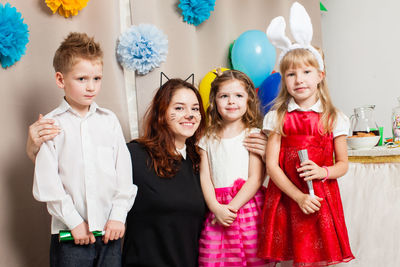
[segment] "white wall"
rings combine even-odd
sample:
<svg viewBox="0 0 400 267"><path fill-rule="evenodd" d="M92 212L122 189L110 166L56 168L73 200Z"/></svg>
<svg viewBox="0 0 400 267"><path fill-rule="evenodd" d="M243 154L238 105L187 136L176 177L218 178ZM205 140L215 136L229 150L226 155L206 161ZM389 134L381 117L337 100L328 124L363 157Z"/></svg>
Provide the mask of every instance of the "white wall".
<svg viewBox="0 0 400 267"><path fill-rule="evenodd" d="M398 51L398 46L400 42L400 31L398 27L400 20L399 12L400 2L396 0L377 1L373 0L326 0L322 2L329 12L322 12L321 21L322 25L323 45L326 58L328 84L335 105L349 116L353 113L353 108L368 104L376 104L375 118L379 126L384 126L384 137L392 136L390 123L392 108L398 105L396 100L400 93L400 65L400 55Z"/></svg>

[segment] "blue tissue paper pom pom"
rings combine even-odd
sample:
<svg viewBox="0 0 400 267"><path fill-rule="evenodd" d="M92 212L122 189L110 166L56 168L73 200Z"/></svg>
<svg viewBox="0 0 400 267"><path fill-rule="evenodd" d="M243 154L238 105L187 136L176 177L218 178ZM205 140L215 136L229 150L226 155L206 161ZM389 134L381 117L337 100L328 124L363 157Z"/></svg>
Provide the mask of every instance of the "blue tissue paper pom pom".
<svg viewBox="0 0 400 267"><path fill-rule="evenodd" d="M210 14L214 9L215 4L215 0L181 0L179 5L177 6L182 10L182 14L185 21L190 24L197 26L209 18Z"/></svg>
<svg viewBox="0 0 400 267"><path fill-rule="evenodd" d="M29 35L28 26L24 23L22 18L21 13L17 12L16 8L11 6L8 2L4 6L0 3L0 61L3 68L11 67L15 62L19 61L21 57L25 54L26 49L26 45L29 41Z"/></svg>
<svg viewBox="0 0 400 267"><path fill-rule="evenodd" d="M138 26L132 26L126 31L120 35L117 47L117 58L121 65L130 70L136 70L138 74L146 74L155 68L160 66L161 63L166 61L166 57L168 52L168 41L167 37L163 32L153 25L149 24L141 24Z"/></svg>

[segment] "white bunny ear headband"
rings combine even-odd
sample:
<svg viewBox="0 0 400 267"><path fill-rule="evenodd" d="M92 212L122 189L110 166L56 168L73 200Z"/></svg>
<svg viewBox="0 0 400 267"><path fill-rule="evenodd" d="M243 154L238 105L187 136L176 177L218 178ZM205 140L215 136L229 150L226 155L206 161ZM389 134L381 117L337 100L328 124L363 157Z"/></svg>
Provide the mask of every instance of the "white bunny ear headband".
<svg viewBox="0 0 400 267"><path fill-rule="evenodd" d="M281 49L281 53L278 61L280 65L282 59L289 51L300 48L305 49L309 51L314 55L318 62L320 71L324 71L324 65L321 54L311 45L311 42L313 34L313 30L311 20L308 14L303 6L296 1L292 6L290 12L290 25L291 31L296 43L292 44L289 38L285 35L285 31L286 25L284 18L280 16L273 19L267 29L266 33L268 38L273 45L277 48Z"/></svg>

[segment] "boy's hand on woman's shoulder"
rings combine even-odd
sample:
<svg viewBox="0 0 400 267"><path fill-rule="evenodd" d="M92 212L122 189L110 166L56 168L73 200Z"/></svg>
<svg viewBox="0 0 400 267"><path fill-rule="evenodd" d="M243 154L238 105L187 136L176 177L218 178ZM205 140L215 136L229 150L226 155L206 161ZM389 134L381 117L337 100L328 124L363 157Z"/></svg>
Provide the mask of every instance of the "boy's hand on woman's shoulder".
<svg viewBox="0 0 400 267"><path fill-rule="evenodd" d="M95 238L93 234L89 230L88 224L85 222L83 222L71 230L71 233L74 239L75 244L78 245L86 245L95 243Z"/></svg>
<svg viewBox="0 0 400 267"><path fill-rule="evenodd" d="M104 243L107 244L110 239L110 241L114 240L117 240L123 237L123 236L125 232L125 224L119 221L113 220L109 220L106 224L104 231L105 231L103 238Z"/></svg>

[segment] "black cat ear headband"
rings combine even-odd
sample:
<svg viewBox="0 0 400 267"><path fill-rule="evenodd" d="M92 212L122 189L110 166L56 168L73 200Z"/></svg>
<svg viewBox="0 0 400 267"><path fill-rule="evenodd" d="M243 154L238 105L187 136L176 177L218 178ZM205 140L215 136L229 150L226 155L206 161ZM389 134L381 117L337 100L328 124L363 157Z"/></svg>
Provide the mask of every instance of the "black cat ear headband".
<svg viewBox="0 0 400 267"><path fill-rule="evenodd" d="M165 78L165 80L166 78L168 82L169 79L164 72L161 72L160 75L160 89L164 83L163 82L163 75ZM194 85L194 73L193 73L187 77L184 81L186 82L187 81L191 78L192 79L191 84Z"/></svg>

